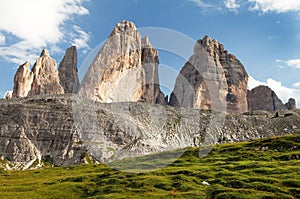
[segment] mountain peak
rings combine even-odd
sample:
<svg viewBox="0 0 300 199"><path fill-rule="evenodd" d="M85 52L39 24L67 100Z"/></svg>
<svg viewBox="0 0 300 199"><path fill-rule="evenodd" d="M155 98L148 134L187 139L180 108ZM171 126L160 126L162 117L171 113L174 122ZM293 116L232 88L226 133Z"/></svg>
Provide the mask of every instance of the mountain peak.
<svg viewBox="0 0 300 199"><path fill-rule="evenodd" d="M41 53L40 57L49 57L50 55L47 49L43 49L43 51Z"/></svg>
<svg viewBox="0 0 300 199"><path fill-rule="evenodd" d="M113 30L111 34L112 35L125 32L133 30L134 31L138 30L137 29L134 23L130 21L122 20L121 22L117 23Z"/></svg>

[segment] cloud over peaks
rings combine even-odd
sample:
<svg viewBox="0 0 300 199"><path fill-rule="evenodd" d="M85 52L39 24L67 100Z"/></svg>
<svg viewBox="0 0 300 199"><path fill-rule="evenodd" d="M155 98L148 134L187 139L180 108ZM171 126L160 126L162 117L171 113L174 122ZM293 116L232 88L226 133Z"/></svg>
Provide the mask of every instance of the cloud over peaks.
<svg viewBox="0 0 300 199"><path fill-rule="evenodd" d="M271 12L282 13L292 11L300 11L300 1L298 0L247 0L256 4L252 7L251 6L251 10L258 10L264 12Z"/></svg>
<svg viewBox="0 0 300 199"><path fill-rule="evenodd" d="M240 7L240 5L235 1L237 0L227 0L224 2L226 9L227 7L230 11L237 12L237 9L241 8Z"/></svg>
<svg viewBox="0 0 300 199"><path fill-rule="evenodd" d="M296 86L300 86L300 83L294 83L296 84L292 86L295 88L289 88L283 85L282 84L282 83L271 78L268 78L266 82L261 82L256 80L252 77L250 75L248 82L248 89L252 89L260 85L264 85L267 86L273 90L282 101L284 103L286 103L290 97L296 99L297 105L298 103L297 107L300 107L300 89L297 89Z"/></svg>
<svg viewBox="0 0 300 199"><path fill-rule="evenodd" d="M5 40L6 40L4 35L0 32L0 45L1 45L5 44Z"/></svg>
<svg viewBox="0 0 300 199"><path fill-rule="evenodd" d="M298 69L300 69L300 59L293 59L284 61L284 60L277 59L276 62L280 64L286 65L286 66Z"/></svg>
<svg viewBox="0 0 300 199"><path fill-rule="evenodd" d="M1 54L5 59L16 63L20 59L29 55L28 52L32 53L35 49L47 47L49 45L54 45L62 41L65 35L66 31L74 31L72 30L68 30L64 27L67 21L71 21L74 16L86 15L90 12L82 5L86 0L10 0L0 0L0 31L9 33L19 39L19 42L13 44L8 46L2 47L0 49ZM0 43L1 41L1 34L0 36ZM11 53L13 54L6 54Z"/></svg>

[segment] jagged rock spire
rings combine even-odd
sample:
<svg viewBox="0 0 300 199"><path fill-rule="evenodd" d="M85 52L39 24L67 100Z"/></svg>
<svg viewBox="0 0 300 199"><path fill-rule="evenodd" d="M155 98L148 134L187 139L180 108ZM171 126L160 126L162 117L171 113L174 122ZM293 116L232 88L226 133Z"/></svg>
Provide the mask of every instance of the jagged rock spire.
<svg viewBox="0 0 300 199"><path fill-rule="evenodd" d="M76 46L70 46L66 51L62 61L60 62L59 69L58 68L59 73L60 83L64 90L64 93L77 93L79 88L79 82L77 66L77 51Z"/></svg>
<svg viewBox="0 0 300 199"><path fill-rule="evenodd" d="M26 97L30 91L31 89L31 85L33 81L34 76L31 70L30 69L30 64L27 60L24 64L20 65L14 77L14 86L12 96L13 98L20 97Z"/></svg>

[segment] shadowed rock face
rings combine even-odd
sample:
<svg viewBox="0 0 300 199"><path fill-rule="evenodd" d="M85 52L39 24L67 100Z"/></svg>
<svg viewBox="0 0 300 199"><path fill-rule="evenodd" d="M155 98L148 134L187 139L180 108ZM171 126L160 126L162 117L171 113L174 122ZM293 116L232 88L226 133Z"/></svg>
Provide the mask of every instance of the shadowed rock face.
<svg viewBox="0 0 300 199"><path fill-rule="evenodd" d="M272 91L269 87L265 86L259 86L255 88L254 88L250 91L248 91L248 97L247 95L248 101L249 110L263 110L268 111L283 110L287 109L283 104L282 102L277 96L274 91Z"/></svg>
<svg viewBox="0 0 300 199"><path fill-rule="evenodd" d="M58 71L59 71L59 75L60 83L64 90L64 93L77 93L79 88L79 82L77 66L77 50L75 46L71 46L73 47L69 47L66 51L63 59L60 63Z"/></svg>
<svg viewBox="0 0 300 199"><path fill-rule="evenodd" d="M296 100L294 98L290 98L286 104L284 105L288 108L287 109L291 110L296 109Z"/></svg>
<svg viewBox="0 0 300 199"><path fill-rule="evenodd" d="M80 95L101 102L128 102L145 101L151 103L161 103L163 97L159 87L158 76L158 59L157 52L146 38L143 41L140 34L132 22L122 21L116 25L109 37L89 68L89 69L82 82L79 92Z"/></svg>
<svg viewBox="0 0 300 199"><path fill-rule="evenodd" d="M152 104L159 104L163 105L167 104L167 103L164 98L164 94L161 92L160 88L158 72L158 68L159 62L157 49L156 51L149 41L148 37L146 37L142 39L142 51L141 60L144 73L145 76L143 86L143 93L141 99L143 101L145 101Z"/></svg>
<svg viewBox="0 0 300 199"><path fill-rule="evenodd" d="M212 109L224 112L245 112L248 110L247 101L247 89L248 75L244 67L238 59L234 55L228 54L223 45L216 41L211 39L207 35L196 43L194 49L194 53L182 69L176 80L175 86L170 98L170 105L175 106L202 109Z"/></svg>

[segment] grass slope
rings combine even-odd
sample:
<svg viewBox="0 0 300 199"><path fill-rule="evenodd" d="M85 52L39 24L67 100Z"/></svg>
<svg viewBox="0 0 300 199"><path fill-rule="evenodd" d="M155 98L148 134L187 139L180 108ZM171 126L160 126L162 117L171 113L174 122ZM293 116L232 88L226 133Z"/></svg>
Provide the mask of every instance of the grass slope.
<svg viewBox="0 0 300 199"><path fill-rule="evenodd" d="M199 149L191 148L185 151L183 155L168 166L148 172L143 173L125 172L103 165L83 165L64 167L50 167L37 170L17 171L0 171L0 198L7 198L175 198L276 198L280 199L289 198L300 198L300 135L288 136L257 140L252 142L218 145L204 158L199 158ZM152 169L153 161L162 165L166 162L165 157L173 158L181 151L176 151L137 158L127 159L114 164L130 171L133 164L135 170ZM202 184L205 180L209 185Z"/></svg>

